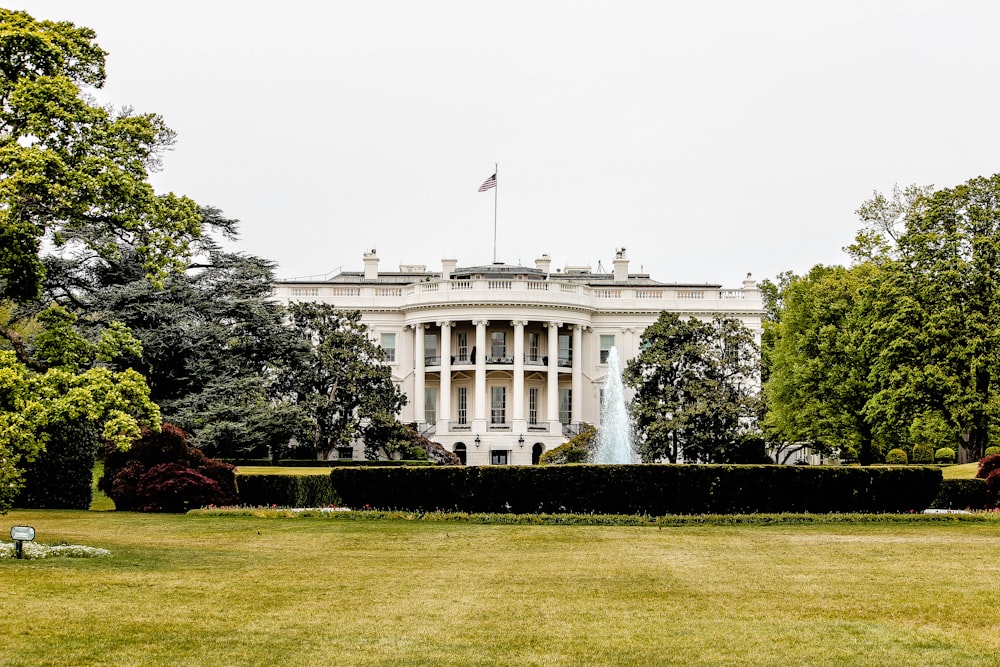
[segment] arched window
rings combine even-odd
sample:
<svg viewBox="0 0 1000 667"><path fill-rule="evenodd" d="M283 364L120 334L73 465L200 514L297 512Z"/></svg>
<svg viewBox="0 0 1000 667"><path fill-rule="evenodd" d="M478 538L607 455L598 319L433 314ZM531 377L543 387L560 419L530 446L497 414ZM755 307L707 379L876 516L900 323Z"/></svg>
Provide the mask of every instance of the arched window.
<svg viewBox="0 0 1000 667"><path fill-rule="evenodd" d="M535 443L532 448L532 465L538 465L540 461L540 456L544 453L545 449L544 445L541 443Z"/></svg>
<svg viewBox="0 0 1000 667"><path fill-rule="evenodd" d="M466 444L459 442L455 444L453 451L460 460L462 465L467 465L467 455Z"/></svg>

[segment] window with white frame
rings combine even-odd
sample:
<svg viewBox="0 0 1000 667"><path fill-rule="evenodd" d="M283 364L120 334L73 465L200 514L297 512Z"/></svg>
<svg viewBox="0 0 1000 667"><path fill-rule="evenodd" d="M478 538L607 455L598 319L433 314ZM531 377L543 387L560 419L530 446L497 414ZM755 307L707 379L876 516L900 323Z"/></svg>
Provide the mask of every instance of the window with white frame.
<svg viewBox="0 0 1000 667"><path fill-rule="evenodd" d="M615 335L600 335L600 362L598 363L604 364L608 363L610 351L615 345Z"/></svg>
<svg viewBox="0 0 1000 667"><path fill-rule="evenodd" d="M506 387L502 386L493 386L491 389L491 424L498 425L502 425L506 423Z"/></svg>
<svg viewBox="0 0 1000 667"><path fill-rule="evenodd" d="M528 356L530 361L537 363L540 361L540 335L536 332L530 332L528 335Z"/></svg>
<svg viewBox="0 0 1000 667"><path fill-rule="evenodd" d="M380 337L380 345L385 354L385 360L389 362L396 362L396 333L382 333Z"/></svg>
<svg viewBox="0 0 1000 667"><path fill-rule="evenodd" d="M438 334L425 334L424 339L424 349L425 363L429 365L436 365L440 364L440 359L438 355Z"/></svg>
<svg viewBox="0 0 1000 667"><path fill-rule="evenodd" d="M428 387L425 389L424 420L426 423L431 425L436 424L437 404L437 389Z"/></svg>
<svg viewBox="0 0 1000 667"><path fill-rule="evenodd" d="M491 465L508 465L509 457L509 450L491 450Z"/></svg>
<svg viewBox="0 0 1000 667"><path fill-rule="evenodd" d="M539 391L538 387L530 387L528 393L529 402L528 411L529 424L534 425L538 424L538 403Z"/></svg>
<svg viewBox="0 0 1000 667"><path fill-rule="evenodd" d="M458 424L465 425L468 423L468 387L460 386L457 389L457 412Z"/></svg>
<svg viewBox="0 0 1000 667"><path fill-rule="evenodd" d="M491 332L491 355L494 359L501 358L506 356L506 337L505 332Z"/></svg>
<svg viewBox="0 0 1000 667"><path fill-rule="evenodd" d="M456 333L457 339L457 362L465 362L469 360L468 347L468 332L462 331Z"/></svg>
<svg viewBox="0 0 1000 667"><path fill-rule="evenodd" d="M571 365L573 352L572 347L572 335L560 334L558 337L558 359L559 365L565 367Z"/></svg>
<svg viewBox="0 0 1000 667"><path fill-rule="evenodd" d="M559 389L559 416L560 422L564 425L570 424L572 420L572 390L568 388Z"/></svg>

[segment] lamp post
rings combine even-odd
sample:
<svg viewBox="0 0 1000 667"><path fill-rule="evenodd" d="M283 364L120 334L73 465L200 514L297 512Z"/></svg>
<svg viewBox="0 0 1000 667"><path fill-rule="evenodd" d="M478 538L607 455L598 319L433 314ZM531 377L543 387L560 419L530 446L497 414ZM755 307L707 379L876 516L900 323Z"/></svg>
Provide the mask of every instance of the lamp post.
<svg viewBox="0 0 1000 667"><path fill-rule="evenodd" d="M15 553L17 559L23 559L23 541L33 541L35 536L35 531L33 527L27 526L12 526L10 533L11 538L15 543Z"/></svg>

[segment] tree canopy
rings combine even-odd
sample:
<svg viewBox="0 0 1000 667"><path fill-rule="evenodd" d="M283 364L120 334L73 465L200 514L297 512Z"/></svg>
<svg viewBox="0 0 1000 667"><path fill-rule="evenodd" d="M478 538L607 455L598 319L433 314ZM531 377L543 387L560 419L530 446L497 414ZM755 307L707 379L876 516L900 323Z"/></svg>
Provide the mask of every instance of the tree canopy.
<svg viewBox="0 0 1000 667"><path fill-rule="evenodd" d="M958 447L961 461L978 460L997 433L1000 404L996 389L1000 362L1000 218L1000 175L975 178L953 188L912 187L894 190L888 197L878 193L857 210L864 224L850 250L855 260L853 267L816 267L805 276L788 279L780 289L778 315L767 340L770 376L765 386L769 405L767 425L777 441L802 440L822 449L835 445L859 446L863 464L878 461L887 447Z"/></svg>
<svg viewBox="0 0 1000 667"><path fill-rule="evenodd" d="M627 364L624 375L626 381L636 392L631 402L630 411L639 437L638 450L643 460L649 462L664 460L675 462L682 458L688 461L725 462L740 454L743 439L754 427L756 390L759 379L758 350L752 334L739 320L718 317L711 322L703 322L694 318L685 321L673 313L664 311L642 335L642 352Z"/></svg>
<svg viewBox="0 0 1000 667"><path fill-rule="evenodd" d="M300 445L310 448L321 456L329 456L339 447L350 446L356 439L363 438L370 428L374 439L376 431L385 431L387 420L391 423L407 399L392 381L390 368L383 363L385 353L372 339L359 311L341 311L328 304L304 302L290 304L287 310L288 324L297 335L295 350L278 373L276 386L283 399L297 408L301 417L295 436Z"/></svg>
<svg viewBox="0 0 1000 667"><path fill-rule="evenodd" d="M190 241L199 234L199 207L187 197L155 193L148 180L150 171L159 168L161 153L173 143L175 136L158 114L138 114L129 109L115 110L93 104L84 92L85 87L100 88L105 82L105 52L96 44L93 30L66 22L37 21L24 12L0 9L0 250L0 297L23 302L38 297L45 271L41 256L44 241L82 261L100 262L117 252L116 240L128 239L140 254L145 271L157 282L185 262Z"/></svg>

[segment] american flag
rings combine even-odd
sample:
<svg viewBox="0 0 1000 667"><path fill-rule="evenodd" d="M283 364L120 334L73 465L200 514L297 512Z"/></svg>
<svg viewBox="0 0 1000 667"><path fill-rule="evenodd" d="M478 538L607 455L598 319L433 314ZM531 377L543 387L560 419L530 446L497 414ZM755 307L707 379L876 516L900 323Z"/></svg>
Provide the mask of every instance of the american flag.
<svg viewBox="0 0 1000 667"><path fill-rule="evenodd" d="M496 177L496 173L494 173L479 187L478 191L483 192L495 187L496 187L497 183Z"/></svg>

